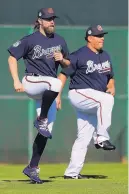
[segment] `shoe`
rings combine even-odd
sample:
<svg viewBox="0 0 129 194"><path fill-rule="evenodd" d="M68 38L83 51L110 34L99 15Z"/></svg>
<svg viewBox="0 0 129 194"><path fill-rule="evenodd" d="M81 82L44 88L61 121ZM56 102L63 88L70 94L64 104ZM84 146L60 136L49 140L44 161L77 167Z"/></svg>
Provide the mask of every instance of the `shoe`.
<svg viewBox="0 0 129 194"><path fill-rule="evenodd" d="M26 169L23 170L23 174L24 174L30 178L33 183L42 184L43 182L39 177L39 173L40 169L38 168L32 168L28 166L24 168Z"/></svg>
<svg viewBox="0 0 129 194"><path fill-rule="evenodd" d="M80 174L76 176L68 176L64 175L64 179L87 179L87 177Z"/></svg>
<svg viewBox="0 0 129 194"><path fill-rule="evenodd" d="M36 127L38 131L41 135L50 139L52 139L52 136L48 129L48 119L47 118L45 119L39 119L37 118L34 122L34 127Z"/></svg>
<svg viewBox="0 0 129 194"><path fill-rule="evenodd" d="M106 141L100 142L102 143L94 144L96 148L97 149L110 150L114 150L117 148L115 146L111 144L107 139Z"/></svg>

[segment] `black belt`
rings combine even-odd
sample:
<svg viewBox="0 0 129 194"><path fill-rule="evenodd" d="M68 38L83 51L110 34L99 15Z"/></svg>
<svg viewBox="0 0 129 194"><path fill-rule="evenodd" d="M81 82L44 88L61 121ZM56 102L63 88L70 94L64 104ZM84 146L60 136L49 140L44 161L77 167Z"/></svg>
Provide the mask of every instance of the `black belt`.
<svg viewBox="0 0 129 194"><path fill-rule="evenodd" d="M39 74L31 73L27 73L24 75L31 76L41 76Z"/></svg>

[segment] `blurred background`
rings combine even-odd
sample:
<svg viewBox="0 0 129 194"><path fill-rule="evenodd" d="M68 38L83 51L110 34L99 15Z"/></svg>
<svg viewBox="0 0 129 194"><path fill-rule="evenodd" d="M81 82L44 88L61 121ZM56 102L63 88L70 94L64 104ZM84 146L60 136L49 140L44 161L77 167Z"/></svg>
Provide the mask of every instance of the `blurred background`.
<svg viewBox="0 0 129 194"><path fill-rule="evenodd" d="M104 30L106 30L110 33L105 37L105 48L111 56L115 73L116 87L115 105L114 106L112 122L112 126L110 130L111 140L116 146L118 148L113 152L108 152L96 149L91 141L86 160L88 162L124 162L127 158L127 76L127 67L128 27L128 0L81 0L77 1L73 0L49 0L49 2L46 0L0 0L1 4L0 9L0 56L1 60L0 81L0 131L0 163L27 163L31 156L31 149L33 140L36 134L36 129L33 128L33 121L35 118L35 105L33 101L28 98L25 94L16 94L13 88L13 82L9 72L7 60L8 56L7 48L22 37L32 32L33 25L36 19L38 9L45 7L50 7L54 8L57 14L61 18L56 20L56 32L63 36L65 39L71 52L84 45L85 45L84 36L87 27L94 24L99 24L103 26ZM67 98L68 88L68 82L66 83L62 98L62 110L57 113L57 119L54 126L53 133L53 139L49 140L41 162L68 162L70 155L73 143L76 137L76 121L74 112ZM22 79L25 67L23 61L19 60L19 70L20 78Z"/></svg>

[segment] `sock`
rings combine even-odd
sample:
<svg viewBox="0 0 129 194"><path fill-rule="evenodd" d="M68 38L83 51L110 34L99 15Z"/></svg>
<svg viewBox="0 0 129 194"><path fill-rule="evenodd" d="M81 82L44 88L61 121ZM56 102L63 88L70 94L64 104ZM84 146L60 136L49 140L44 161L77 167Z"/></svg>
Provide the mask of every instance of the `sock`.
<svg viewBox="0 0 129 194"><path fill-rule="evenodd" d="M45 148L47 142L47 138L43 136L38 133L34 141L33 146L33 152L32 157L30 162L30 166L31 168L36 167L38 166L41 156Z"/></svg>
<svg viewBox="0 0 129 194"><path fill-rule="evenodd" d="M42 119L47 118L48 112L50 107L57 96L58 94L58 92L50 91L51 90L46 90L43 95L42 98L41 110L40 117Z"/></svg>

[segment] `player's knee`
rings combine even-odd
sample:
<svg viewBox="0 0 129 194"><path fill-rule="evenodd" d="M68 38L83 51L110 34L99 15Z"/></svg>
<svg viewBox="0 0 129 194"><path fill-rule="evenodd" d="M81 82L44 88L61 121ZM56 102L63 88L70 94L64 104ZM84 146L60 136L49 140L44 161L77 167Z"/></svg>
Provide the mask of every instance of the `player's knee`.
<svg viewBox="0 0 129 194"><path fill-rule="evenodd" d="M57 92L60 92L62 86L62 82L58 79L57 80L56 88Z"/></svg>
<svg viewBox="0 0 129 194"><path fill-rule="evenodd" d="M60 92L62 85L62 83L59 79L55 79L52 84L52 86L51 90L56 92Z"/></svg>

